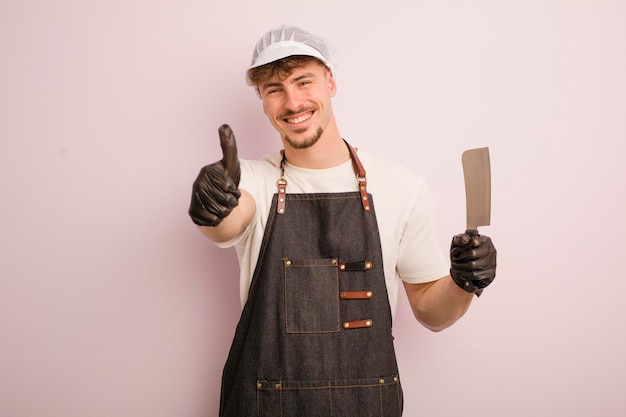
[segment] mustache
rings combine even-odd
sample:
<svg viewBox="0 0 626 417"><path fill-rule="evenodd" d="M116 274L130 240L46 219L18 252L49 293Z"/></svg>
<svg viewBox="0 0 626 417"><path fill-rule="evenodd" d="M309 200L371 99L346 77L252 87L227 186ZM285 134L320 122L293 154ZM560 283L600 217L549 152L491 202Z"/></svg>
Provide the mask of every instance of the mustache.
<svg viewBox="0 0 626 417"><path fill-rule="evenodd" d="M297 115L300 114L308 112L312 112L316 110L317 109L313 107L309 107L307 108L303 108L295 110L287 110L279 116L282 119L289 118Z"/></svg>

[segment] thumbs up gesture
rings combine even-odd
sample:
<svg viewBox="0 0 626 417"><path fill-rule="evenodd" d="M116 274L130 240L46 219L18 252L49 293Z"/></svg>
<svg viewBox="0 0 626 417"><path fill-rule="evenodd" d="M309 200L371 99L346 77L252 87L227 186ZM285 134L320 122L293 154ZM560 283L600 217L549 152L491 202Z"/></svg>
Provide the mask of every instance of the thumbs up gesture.
<svg viewBox="0 0 626 417"><path fill-rule="evenodd" d="M237 151L236 140L231 128L226 123L218 129L223 156L221 160L202 168L197 178L194 182L189 214L194 223L201 226L218 226L238 204L241 193L238 188L241 172Z"/></svg>

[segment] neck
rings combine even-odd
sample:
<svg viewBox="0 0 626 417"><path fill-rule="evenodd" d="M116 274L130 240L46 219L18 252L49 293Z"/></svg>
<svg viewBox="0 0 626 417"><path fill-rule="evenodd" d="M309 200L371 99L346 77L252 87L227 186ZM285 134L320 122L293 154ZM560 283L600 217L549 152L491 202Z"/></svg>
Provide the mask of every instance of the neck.
<svg viewBox="0 0 626 417"><path fill-rule="evenodd" d="M350 159L349 151L337 128L328 133L326 131L315 144L307 148L301 149L297 149L290 146L284 141L283 141L286 160L291 164L299 167L311 169L321 169L330 168L341 164Z"/></svg>

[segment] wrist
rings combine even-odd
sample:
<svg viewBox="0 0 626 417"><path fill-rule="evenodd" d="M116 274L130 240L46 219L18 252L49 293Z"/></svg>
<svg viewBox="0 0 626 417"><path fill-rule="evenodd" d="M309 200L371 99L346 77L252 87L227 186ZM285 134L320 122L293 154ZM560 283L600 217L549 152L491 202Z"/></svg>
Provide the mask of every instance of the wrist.
<svg viewBox="0 0 626 417"><path fill-rule="evenodd" d="M470 280L464 279L460 273L452 268L450 270L450 275L455 284L466 292L474 294L478 297L481 295L484 288L479 288Z"/></svg>

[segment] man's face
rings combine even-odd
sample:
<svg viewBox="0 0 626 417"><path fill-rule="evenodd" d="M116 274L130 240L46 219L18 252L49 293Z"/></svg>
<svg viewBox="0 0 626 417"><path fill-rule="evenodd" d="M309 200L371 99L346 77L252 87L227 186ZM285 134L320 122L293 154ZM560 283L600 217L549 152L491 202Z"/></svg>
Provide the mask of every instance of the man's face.
<svg viewBox="0 0 626 417"><path fill-rule="evenodd" d="M336 84L330 72L322 65L316 62L312 62L294 70L285 80L275 76L264 81L258 86L263 102L263 108L271 123L279 133L285 144L297 149L307 148L315 144L322 136L326 128L333 117L331 99L336 94Z"/></svg>

